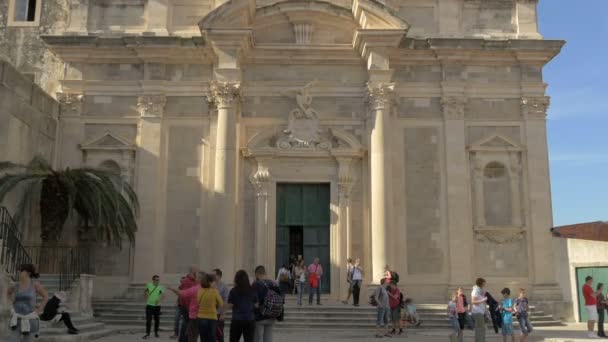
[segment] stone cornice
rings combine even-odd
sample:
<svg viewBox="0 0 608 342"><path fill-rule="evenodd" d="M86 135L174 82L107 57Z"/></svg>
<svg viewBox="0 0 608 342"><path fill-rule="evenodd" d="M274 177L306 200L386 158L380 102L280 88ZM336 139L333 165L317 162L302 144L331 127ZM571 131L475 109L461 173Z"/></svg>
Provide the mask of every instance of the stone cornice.
<svg viewBox="0 0 608 342"><path fill-rule="evenodd" d="M202 37L193 37L189 38L177 37L135 36L110 36L106 37L100 36L56 35L44 35L40 37L49 46L50 50L65 61L108 62L107 61L129 63L151 62L180 63L211 63L213 56L211 49Z"/></svg>

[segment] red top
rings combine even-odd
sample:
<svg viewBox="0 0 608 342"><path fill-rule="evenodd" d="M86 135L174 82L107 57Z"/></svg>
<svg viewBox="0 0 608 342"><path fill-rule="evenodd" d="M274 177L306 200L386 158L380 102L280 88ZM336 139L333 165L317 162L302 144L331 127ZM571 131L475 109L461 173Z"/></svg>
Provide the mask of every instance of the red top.
<svg viewBox="0 0 608 342"><path fill-rule="evenodd" d="M389 306L392 310L393 309L397 308L400 304L400 290L397 288L393 289L395 290L389 290L390 295L389 296Z"/></svg>
<svg viewBox="0 0 608 342"><path fill-rule="evenodd" d="M185 278L180 282L179 290L187 290L197 285L196 279L190 274L187 274ZM189 301L187 297L185 299L183 296L179 296L179 306L183 307L184 308L188 308L189 306Z"/></svg>
<svg viewBox="0 0 608 342"><path fill-rule="evenodd" d="M587 284L585 284L582 289L585 300L585 305L588 306L597 305L597 301L593 290L592 287Z"/></svg>

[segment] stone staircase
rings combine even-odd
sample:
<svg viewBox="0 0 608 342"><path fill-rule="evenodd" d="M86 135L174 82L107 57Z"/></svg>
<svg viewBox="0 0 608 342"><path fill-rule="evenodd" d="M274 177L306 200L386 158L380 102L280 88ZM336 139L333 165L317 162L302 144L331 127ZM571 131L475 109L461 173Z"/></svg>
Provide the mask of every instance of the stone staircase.
<svg viewBox="0 0 608 342"><path fill-rule="evenodd" d="M67 334L67 330L63 322L54 323L50 322L41 322L40 331L40 336L36 341L45 342L75 342L92 340L104 337L114 333L114 330L110 329L102 322L90 316L83 316L76 312L71 311L69 293L67 307L72 319L73 323L81 332L77 335L71 335ZM60 289L59 282L59 276L55 274L42 274L39 280L49 294L49 298Z"/></svg>
<svg viewBox="0 0 608 342"><path fill-rule="evenodd" d="M323 301L321 306L305 304L299 307L292 295L287 297L285 309L285 321L277 323L276 328L294 330L302 329L315 330L373 329L375 327L376 309L365 302L359 308L351 305L346 305L330 299ZM143 301L125 300L115 299L117 300L98 300L93 303L96 317L109 326L123 332L143 332L145 321L144 305ZM419 329L449 329L446 313L446 304L418 304L417 308L423 322ZM168 331L173 330L173 321L175 309L175 303L173 299L162 302L161 330ZM532 324L536 326L557 326L562 324L544 312L531 308ZM229 326L230 314L229 311L226 316L226 325Z"/></svg>

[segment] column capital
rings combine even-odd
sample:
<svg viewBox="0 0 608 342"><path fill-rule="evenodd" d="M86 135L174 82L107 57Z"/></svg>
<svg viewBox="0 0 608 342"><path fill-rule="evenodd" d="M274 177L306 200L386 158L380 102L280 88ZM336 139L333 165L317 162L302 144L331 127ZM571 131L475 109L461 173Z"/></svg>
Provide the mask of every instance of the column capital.
<svg viewBox="0 0 608 342"><path fill-rule="evenodd" d="M375 110L382 109L386 108L390 106L390 102L394 99L395 92L394 91L395 87L395 83L385 82L367 82L367 100L370 110Z"/></svg>
<svg viewBox="0 0 608 342"><path fill-rule="evenodd" d="M268 186L271 180L271 174L269 170L269 166L262 161L257 161L257 170L253 172L250 177L250 181L254 187L256 193L256 197L267 197L269 189Z"/></svg>
<svg viewBox="0 0 608 342"><path fill-rule="evenodd" d="M57 100L60 104L61 111L61 115L67 114L68 115L80 115L82 112L84 100L84 95L80 93L57 93L56 96Z"/></svg>
<svg viewBox="0 0 608 342"><path fill-rule="evenodd" d="M210 83L209 102L215 103L218 108L224 108L233 106L241 100L241 87L239 82L224 82L214 81Z"/></svg>
<svg viewBox="0 0 608 342"><path fill-rule="evenodd" d="M524 116L524 118L533 119L546 119L547 113L550 103L550 97L546 96L537 96L533 97L525 96L521 98L521 103L522 113Z"/></svg>
<svg viewBox="0 0 608 342"><path fill-rule="evenodd" d="M151 95L143 95L138 97L137 105L137 109L142 117L154 117L159 118L163 116L166 103L166 96L163 94L155 94Z"/></svg>
<svg viewBox="0 0 608 342"><path fill-rule="evenodd" d="M466 97L452 96L445 96L441 98L441 103L443 108L444 120L464 120L465 108L467 100Z"/></svg>

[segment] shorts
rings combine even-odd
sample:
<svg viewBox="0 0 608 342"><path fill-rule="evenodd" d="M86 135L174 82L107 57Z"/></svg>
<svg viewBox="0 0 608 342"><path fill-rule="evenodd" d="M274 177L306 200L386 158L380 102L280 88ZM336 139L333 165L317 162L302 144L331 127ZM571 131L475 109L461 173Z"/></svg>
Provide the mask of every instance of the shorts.
<svg viewBox="0 0 608 342"><path fill-rule="evenodd" d="M401 314L401 308L398 306L395 308L390 309L391 319L392 322L397 322L400 320Z"/></svg>
<svg viewBox="0 0 608 342"><path fill-rule="evenodd" d="M506 323L503 322L501 329L502 335L505 336L512 336L514 335L513 328L513 324L512 322Z"/></svg>
<svg viewBox="0 0 608 342"><path fill-rule="evenodd" d="M596 305L588 305L586 307L588 315L588 321L596 321L598 320L598 316L597 307Z"/></svg>

